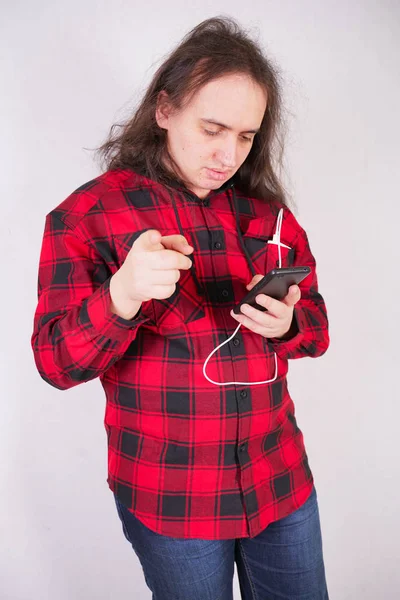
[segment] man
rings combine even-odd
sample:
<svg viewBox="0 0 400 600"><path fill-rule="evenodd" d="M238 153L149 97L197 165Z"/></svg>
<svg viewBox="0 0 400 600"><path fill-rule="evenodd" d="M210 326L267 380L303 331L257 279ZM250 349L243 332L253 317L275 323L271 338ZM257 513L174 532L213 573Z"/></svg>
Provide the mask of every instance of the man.
<svg viewBox="0 0 400 600"><path fill-rule="evenodd" d="M322 355L330 344L325 303L318 291L316 269L307 236L287 206L282 189L271 165L272 149L279 123L280 95L275 71L254 43L230 19L209 19L195 28L157 71L140 107L116 139L111 138L100 148L108 160L106 173L80 187L47 216L39 273L39 299L32 342L39 372L46 381L63 390L99 376L107 397L105 421L109 452L109 482L126 535L141 562L153 598L231 599L235 560L243 598L327 598L317 498L302 435L294 415L294 405L287 388L288 359ZM231 311L249 289L277 264L309 266L312 273L298 286L292 286L282 302L261 294L256 301L268 311L243 306L241 316ZM222 346L203 374L203 365L212 349L228 339L239 321L243 325L230 343Z"/></svg>

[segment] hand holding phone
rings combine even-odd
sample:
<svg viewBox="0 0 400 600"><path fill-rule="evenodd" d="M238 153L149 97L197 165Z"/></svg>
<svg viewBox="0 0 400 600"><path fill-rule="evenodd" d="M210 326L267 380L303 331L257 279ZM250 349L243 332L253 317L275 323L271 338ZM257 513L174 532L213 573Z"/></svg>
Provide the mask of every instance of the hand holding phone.
<svg viewBox="0 0 400 600"><path fill-rule="evenodd" d="M272 270L260 280L240 302L233 309L234 314L241 314L240 306L246 304L263 311L267 309L258 304L255 299L258 294L265 294L278 300L282 299L286 296L291 285L299 284L302 281L310 274L311 268L307 266L298 266L300 267L278 268Z"/></svg>

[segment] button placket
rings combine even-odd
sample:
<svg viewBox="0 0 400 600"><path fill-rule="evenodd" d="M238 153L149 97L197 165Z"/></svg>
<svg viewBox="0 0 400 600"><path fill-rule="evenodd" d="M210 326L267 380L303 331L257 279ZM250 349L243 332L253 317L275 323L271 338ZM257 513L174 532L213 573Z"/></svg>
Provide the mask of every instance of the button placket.
<svg viewBox="0 0 400 600"><path fill-rule="evenodd" d="M224 242L224 234L222 231L218 230L215 230L211 231L211 248L214 250L224 250L225 247Z"/></svg>
<svg viewBox="0 0 400 600"><path fill-rule="evenodd" d="M248 390L241 390L240 393L237 393L237 398L238 414L240 415L244 413L248 413L249 412L251 408L251 404L249 395L247 391Z"/></svg>

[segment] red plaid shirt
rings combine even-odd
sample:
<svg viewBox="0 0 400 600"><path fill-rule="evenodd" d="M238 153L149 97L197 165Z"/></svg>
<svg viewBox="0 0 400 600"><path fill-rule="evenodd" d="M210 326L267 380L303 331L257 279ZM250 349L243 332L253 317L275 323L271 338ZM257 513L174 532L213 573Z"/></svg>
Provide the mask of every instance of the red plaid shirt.
<svg viewBox="0 0 400 600"><path fill-rule="evenodd" d="M207 366L207 374L213 381L261 381L273 378L275 370L274 350L278 357L278 378L270 384L217 386L206 380L201 369L209 353L232 334L238 324L228 313L247 291L245 287L252 277L248 256L256 272L263 274L277 266L278 246L266 243L273 235L278 209L266 201L247 197L236 190L240 227L248 258L239 243L231 185L210 193L206 202L176 186L173 193L165 186L129 170L108 171L79 188L47 215L40 259L38 291L39 301L35 314L32 344L36 364L42 378L53 386L64 390L99 376L106 394L105 426L108 438L108 485L139 520L158 534L182 538L227 539L256 536L270 523L293 512L306 501L313 487L313 478L286 379L289 359L321 356L329 346L328 323L324 299L319 295L315 263L305 233L289 209L284 208L281 241L292 249L282 247L282 265L309 265L313 271L300 285L302 297L295 307L294 317L297 330L291 340L267 339L242 326L234 338L213 355ZM146 301L135 319L126 320L110 312L109 277L119 269L137 236L151 227L168 236L182 231L194 249L195 270L182 271L175 293L168 299Z"/></svg>

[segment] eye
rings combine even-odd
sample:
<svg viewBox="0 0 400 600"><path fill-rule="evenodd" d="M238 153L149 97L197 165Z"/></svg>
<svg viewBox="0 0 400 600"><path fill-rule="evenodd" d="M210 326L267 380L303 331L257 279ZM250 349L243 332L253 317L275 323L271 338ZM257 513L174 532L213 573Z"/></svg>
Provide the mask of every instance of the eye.
<svg viewBox="0 0 400 600"><path fill-rule="evenodd" d="M204 133L209 136L215 136L219 134L220 132L221 131L214 132L204 129ZM252 143L253 139L245 136L241 136L241 138L244 142L248 143Z"/></svg>
<svg viewBox="0 0 400 600"><path fill-rule="evenodd" d="M204 132L207 135L211 136L215 136L219 134L220 133L219 131L215 132L210 131L205 129ZM247 136L242 136L242 140L246 142L251 143L253 140L253 138L245 137Z"/></svg>
<svg viewBox="0 0 400 600"><path fill-rule="evenodd" d="M220 132L213 132L208 130L204 130L204 131L207 135L214 136L218 134Z"/></svg>

